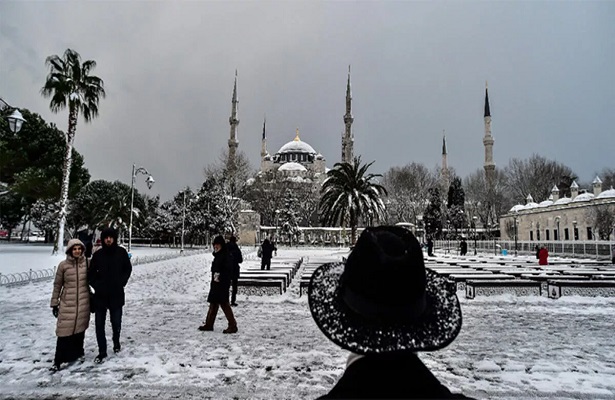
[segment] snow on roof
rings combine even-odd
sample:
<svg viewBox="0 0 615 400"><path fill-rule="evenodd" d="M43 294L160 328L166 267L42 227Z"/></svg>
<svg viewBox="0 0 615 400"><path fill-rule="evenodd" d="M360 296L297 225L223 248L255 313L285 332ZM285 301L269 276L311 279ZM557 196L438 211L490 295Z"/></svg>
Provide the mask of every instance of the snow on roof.
<svg viewBox="0 0 615 400"><path fill-rule="evenodd" d="M541 207L547 207L553 204L553 201L551 200L545 200L541 202L540 202L538 206Z"/></svg>
<svg viewBox="0 0 615 400"><path fill-rule="evenodd" d="M593 180L592 184L601 184L602 182L599 177L600 176L595 176L597 177Z"/></svg>
<svg viewBox="0 0 615 400"><path fill-rule="evenodd" d="M288 181L297 182L299 183L304 182L304 179L300 176L290 176L285 179Z"/></svg>
<svg viewBox="0 0 615 400"><path fill-rule="evenodd" d="M555 184L553 188L552 187L552 192L559 192L559 190L557 186Z"/></svg>
<svg viewBox="0 0 615 400"><path fill-rule="evenodd" d="M596 197L597 199L610 198L615 198L615 190L612 186L609 190L606 190L602 192Z"/></svg>
<svg viewBox="0 0 615 400"><path fill-rule="evenodd" d="M576 188L578 189L579 187L577 183L576 184L576 180L574 180L570 187L571 188Z"/></svg>
<svg viewBox="0 0 615 400"><path fill-rule="evenodd" d="M571 199L567 197L563 197L559 199L552 205L560 205L567 204L571 202Z"/></svg>
<svg viewBox="0 0 615 400"><path fill-rule="evenodd" d="M316 154L316 151L307 143L300 140L294 140L287 143L280 148L278 152L279 154L284 153L293 153L297 152L302 153Z"/></svg>
<svg viewBox="0 0 615 400"><path fill-rule="evenodd" d="M294 162L287 162L280 166L278 170L281 171L306 171L307 169L302 165L298 163Z"/></svg>
<svg viewBox="0 0 615 400"><path fill-rule="evenodd" d="M514 206L508 211L511 212L517 212L522 210L526 207L524 205L518 204Z"/></svg>
<svg viewBox="0 0 615 400"><path fill-rule="evenodd" d="M584 193L575 197L572 201L573 202L578 202L589 201L593 199L594 197L594 195L590 193Z"/></svg>
<svg viewBox="0 0 615 400"><path fill-rule="evenodd" d="M539 207L539 204L534 202L528 202L524 207L524 209L530 209L534 208Z"/></svg>

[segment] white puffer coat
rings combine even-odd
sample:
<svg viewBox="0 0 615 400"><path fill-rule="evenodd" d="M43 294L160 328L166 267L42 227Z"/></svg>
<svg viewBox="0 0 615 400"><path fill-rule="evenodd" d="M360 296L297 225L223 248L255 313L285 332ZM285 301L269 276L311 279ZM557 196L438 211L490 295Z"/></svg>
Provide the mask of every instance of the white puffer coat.
<svg viewBox="0 0 615 400"><path fill-rule="evenodd" d="M90 300L88 282L86 257L83 255L76 260L72 255L72 246L79 245L86 249L81 241L77 239L73 239L68 242L66 260L60 262L55 276L53 293L51 299L50 307L59 306L59 314L57 319L56 334L59 337L64 337L83 332L88 328L90 319Z"/></svg>

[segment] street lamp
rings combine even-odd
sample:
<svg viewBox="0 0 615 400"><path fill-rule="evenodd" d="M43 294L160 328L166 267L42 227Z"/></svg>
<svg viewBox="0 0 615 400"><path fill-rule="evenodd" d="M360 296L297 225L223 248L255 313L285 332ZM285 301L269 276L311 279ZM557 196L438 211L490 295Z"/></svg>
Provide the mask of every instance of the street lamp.
<svg viewBox="0 0 615 400"><path fill-rule="evenodd" d="M137 169L135 164L132 165L131 186L131 201L130 212L129 227L129 231L128 252L130 253L131 249L132 231L133 218L134 198L134 187L137 174L141 174L148 175L146 179L146 184L150 190L155 182L154 178L149 173L144 167L138 167Z"/></svg>
<svg viewBox="0 0 615 400"><path fill-rule="evenodd" d="M181 246L180 253L184 253L184 243L185 225L185 221L186 201L186 190L184 190L183 193L183 202L182 219L182 223L181 242Z"/></svg>
<svg viewBox="0 0 615 400"><path fill-rule="evenodd" d="M447 254L451 253L450 252L450 220L447 220L447 231L446 235L447 239Z"/></svg>
<svg viewBox="0 0 615 400"><path fill-rule="evenodd" d="M517 224L518 212L519 211L515 210L513 215L514 223L514 230L515 250L515 258L518 254L518 229Z"/></svg>
<svg viewBox="0 0 615 400"><path fill-rule="evenodd" d="M472 221L474 233L474 255L477 255L477 222L478 218L477 216L473 216L472 219L474 221Z"/></svg>
<svg viewBox="0 0 615 400"><path fill-rule="evenodd" d="M2 99L0 97L0 106L3 104L7 106L4 107L0 107L0 110L6 107L14 109L12 114L9 116L7 118L10 131L15 134L21 130L22 124L26 121L18 109L12 107ZM8 184L0 182L0 196L4 195L9 193Z"/></svg>
<svg viewBox="0 0 615 400"><path fill-rule="evenodd" d="M274 241L276 241L277 243L278 237L278 233L279 217L280 211L281 210L277 209L275 211L275 230Z"/></svg>

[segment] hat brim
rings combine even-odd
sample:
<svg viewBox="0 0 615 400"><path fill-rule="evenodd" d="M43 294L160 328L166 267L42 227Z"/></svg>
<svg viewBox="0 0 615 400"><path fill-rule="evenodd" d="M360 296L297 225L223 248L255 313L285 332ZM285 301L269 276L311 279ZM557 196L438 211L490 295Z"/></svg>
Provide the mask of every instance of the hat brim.
<svg viewBox="0 0 615 400"><path fill-rule="evenodd" d="M345 267L344 263L329 263L321 266L313 272L308 291L308 300L311 313L318 327L329 339L341 347L359 354L382 353L401 351L434 351L445 347L453 341L459 333L462 325L462 313L456 291L456 285L426 267L426 300L427 306L425 312L418 318L412 321L401 321L397 322L368 320L353 312L342 301L340 286L340 280Z"/></svg>

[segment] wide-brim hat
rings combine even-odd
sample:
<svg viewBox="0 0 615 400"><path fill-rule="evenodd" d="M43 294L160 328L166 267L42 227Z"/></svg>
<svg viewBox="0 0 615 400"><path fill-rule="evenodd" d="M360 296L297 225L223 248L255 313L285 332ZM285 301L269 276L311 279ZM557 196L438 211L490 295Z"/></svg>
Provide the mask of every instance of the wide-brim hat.
<svg viewBox="0 0 615 400"><path fill-rule="evenodd" d="M420 245L412 233L402 227L377 227L365 229L345 263L330 263L322 265L313 272L308 291L308 300L311 313L317 325L328 338L341 347L359 354L375 354L403 351L431 351L444 348L456 338L462 326L462 315L455 284L425 267Z"/></svg>

